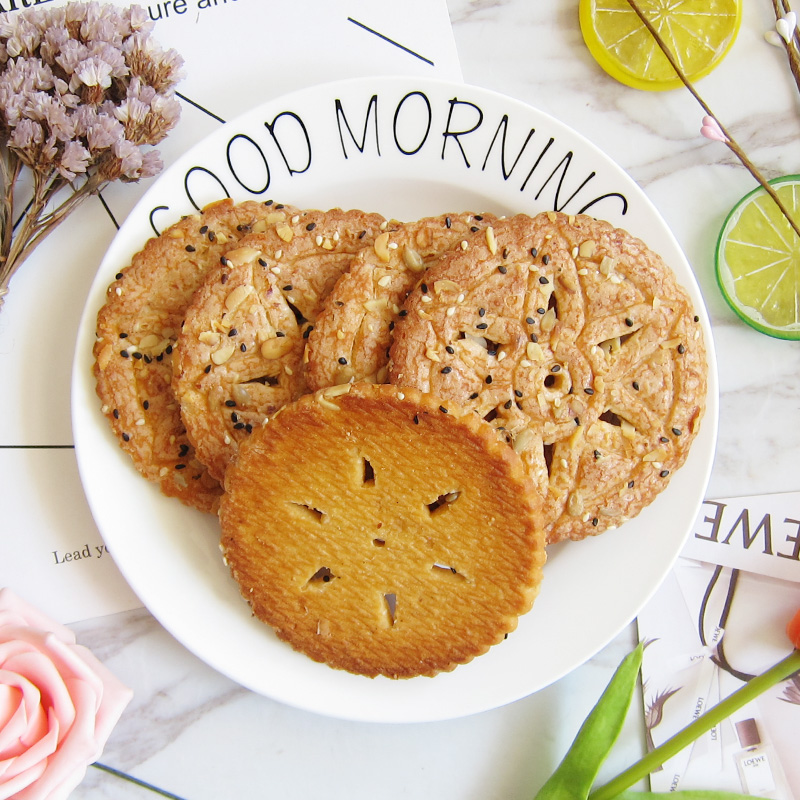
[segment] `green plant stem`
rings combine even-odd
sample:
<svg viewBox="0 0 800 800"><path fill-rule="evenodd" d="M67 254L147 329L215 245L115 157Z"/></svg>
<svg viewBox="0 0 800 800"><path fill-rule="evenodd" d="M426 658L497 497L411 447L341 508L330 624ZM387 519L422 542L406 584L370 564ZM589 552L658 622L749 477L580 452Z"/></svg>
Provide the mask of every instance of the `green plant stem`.
<svg viewBox="0 0 800 800"><path fill-rule="evenodd" d="M724 127L710 108L694 88L661 36L647 17L642 11L635 0L626 0L658 45L681 81L709 117L715 121L725 138L724 144L732 151L746 169L760 184L773 200L796 234L800 238L800 227L794 219L772 186L745 154L741 147Z"/></svg>
<svg viewBox="0 0 800 800"><path fill-rule="evenodd" d="M794 650L791 654L763 673L750 680L735 692L727 697L615 778L589 795L588 800L611 800L646 776L729 716L773 686L781 682L800 670L800 650Z"/></svg>

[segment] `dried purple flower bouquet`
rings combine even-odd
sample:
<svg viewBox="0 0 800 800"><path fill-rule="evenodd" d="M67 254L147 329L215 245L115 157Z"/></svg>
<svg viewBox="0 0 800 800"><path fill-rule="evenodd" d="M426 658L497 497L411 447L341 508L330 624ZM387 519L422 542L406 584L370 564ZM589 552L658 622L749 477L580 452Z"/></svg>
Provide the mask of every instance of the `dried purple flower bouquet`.
<svg viewBox="0 0 800 800"><path fill-rule="evenodd" d="M153 24L142 7L121 8L94 2L71 2L58 9L0 13L0 179L3 191L0 206L0 309L12 275L36 247L85 198L117 180L129 182L156 175L163 166L158 152L148 148L161 142L178 121L181 107L173 91L182 74L183 59L173 50L163 51L150 36Z"/></svg>

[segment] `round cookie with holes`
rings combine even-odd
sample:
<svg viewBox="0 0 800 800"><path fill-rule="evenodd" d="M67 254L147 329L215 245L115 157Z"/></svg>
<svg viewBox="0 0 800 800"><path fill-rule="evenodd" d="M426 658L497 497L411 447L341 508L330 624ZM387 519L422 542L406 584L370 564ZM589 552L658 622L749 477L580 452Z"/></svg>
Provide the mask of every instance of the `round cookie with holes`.
<svg viewBox="0 0 800 800"><path fill-rule="evenodd" d="M190 300L210 269L218 265L221 253L242 236L265 229L288 218L288 209L282 205L249 201L238 204L226 199L186 217L147 242L109 286L106 302L98 313L96 341L94 345L96 389L104 412L123 449L130 455L137 470L148 479L158 483L163 493L206 512L215 511L222 488L198 460L188 438L172 388L173 352Z"/></svg>
<svg viewBox="0 0 800 800"><path fill-rule="evenodd" d="M264 232L247 236L228 251L193 296L176 348L172 385L188 435L198 457L213 477L220 481L241 440L279 408L307 391L303 359L306 340L327 294L361 248L371 245L387 223L379 214L335 209L328 211L302 211Z"/></svg>
<svg viewBox="0 0 800 800"><path fill-rule="evenodd" d="M548 542L581 538L615 527L637 514L665 488L672 472L681 466L698 431L705 404L707 363L702 331L690 299L661 258L635 237L603 221L548 212L532 217L518 214L468 238L468 247L451 252L427 272L404 304L405 315L395 326L389 379L465 405L486 421L519 453L545 502Z"/></svg>
<svg viewBox="0 0 800 800"><path fill-rule="evenodd" d="M539 589L545 557L539 498L516 453L497 439L493 429L474 414L412 389L362 383L341 385L307 395L286 407L245 441L225 477L226 493L220 505L221 547L233 577L255 615L295 648L317 661L361 675L408 678L451 670L485 652L516 627L519 616L529 610Z"/></svg>
<svg viewBox="0 0 800 800"><path fill-rule="evenodd" d="M365 380L380 383L386 382L389 346L392 340L392 331L405 298L423 271L443 253L463 241L465 236L483 229L497 220L493 215L461 213L441 215L393 226L378 237L372 247L364 248L334 286L309 336L306 374L310 389L314 390L351 381Z"/></svg>

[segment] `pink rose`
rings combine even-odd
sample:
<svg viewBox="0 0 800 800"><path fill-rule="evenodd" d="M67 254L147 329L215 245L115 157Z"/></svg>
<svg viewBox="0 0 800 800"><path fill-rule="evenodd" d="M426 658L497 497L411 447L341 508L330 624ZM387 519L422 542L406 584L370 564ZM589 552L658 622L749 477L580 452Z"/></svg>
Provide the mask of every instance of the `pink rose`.
<svg viewBox="0 0 800 800"><path fill-rule="evenodd" d="M27 604L7 588L0 591L0 800L56 800L67 797L83 778L88 765L99 757L108 737L132 695L88 649L77 644L73 632Z"/></svg>

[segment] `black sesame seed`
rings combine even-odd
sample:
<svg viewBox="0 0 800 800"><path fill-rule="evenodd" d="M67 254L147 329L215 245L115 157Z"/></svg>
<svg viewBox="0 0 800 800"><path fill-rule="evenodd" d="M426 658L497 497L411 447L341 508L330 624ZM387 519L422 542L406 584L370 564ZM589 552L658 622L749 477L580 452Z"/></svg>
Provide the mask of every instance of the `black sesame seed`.
<svg viewBox="0 0 800 800"><path fill-rule="evenodd" d="M660 436L659 440L661 443L665 443L669 442L669 441L668 437L664 436Z"/></svg>
<svg viewBox="0 0 800 800"><path fill-rule="evenodd" d="M548 265L550 261L550 256L546 254L542 256L542 262L544 265Z"/></svg>
<svg viewBox="0 0 800 800"><path fill-rule="evenodd" d="M264 205L268 207L272 205L274 202L272 199L264 201Z"/></svg>
<svg viewBox="0 0 800 800"><path fill-rule="evenodd" d="M476 325L476 328L481 329L479 330L484 330L488 328L488 324L486 323L480 323Z"/></svg>
<svg viewBox="0 0 800 800"><path fill-rule="evenodd" d="M171 355L173 351L173 347L171 344L166 347L164 352L168 355Z"/></svg>
<svg viewBox="0 0 800 800"><path fill-rule="evenodd" d="M126 333L120 333L119 336L119 338L124 339L128 337L128 334Z"/></svg>
<svg viewBox="0 0 800 800"><path fill-rule="evenodd" d="M448 366L445 367L441 369L441 374L448 374L452 371L452 367Z"/></svg>
<svg viewBox="0 0 800 800"><path fill-rule="evenodd" d="M588 395L593 395L594 393L594 389L590 387L586 387L585 389L584 387L584 392Z"/></svg>
<svg viewBox="0 0 800 800"><path fill-rule="evenodd" d="M315 222L311 222L306 225L306 229L307 231L311 231L316 227L316 223Z"/></svg>
<svg viewBox="0 0 800 800"><path fill-rule="evenodd" d="M625 318L625 322L626 326L631 327L632 327L634 323L633 322L630 318Z"/></svg>
<svg viewBox="0 0 800 800"><path fill-rule="evenodd" d="M540 284L545 285L549 283L549 279L544 276L540 276L538 280Z"/></svg>
<svg viewBox="0 0 800 800"><path fill-rule="evenodd" d="M684 345L683 344L679 344L677 348L678 353L680 354L684 354L686 349Z"/></svg>
<svg viewBox="0 0 800 800"><path fill-rule="evenodd" d="M239 420L238 415L236 412L232 412L231 415L231 421L236 424Z"/></svg>
<svg viewBox="0 0 800 800"><path fill-rule="evenodd" d="M661 478L666 478L669 474L669 470L663 469L659 474Z"/></svg>
<svg viewBox="0 0 800 800"><path fill-rule="evenodd" d="M259 257L258 260L258 264L263 267L267 267L268 265L267 261L264 259Z"/></svg>
<svg viewBox="0 0 800 800"><path fill-rule="evenodd" d="M293 290L293 286L292 284L288 284L282 287L283 292L284 291L291 291Z"/></svg>
<svg viewBox="0 0 800 800"><path fill-rule="evenodd" d="M113 417L118 420L120 416L120 414L119 409L115 408L112 413Z"/></svg>
<svg viewBox="0 0 800 800"><path fill-rule="evenodd" d="M699 322L699 316L695 315L693 319L694 319L694 322Z"/></svg>
<svg viewBox="0 0 800 800"><path fill-rule="evenodd" d="M484 215L476 215L475 214L474 219L478 221L482 221L484 217L482 216Z"/></svg>
<svg viewBox="0 0 800 800"><path fill-rule="evenodd" d="M508 248L504 248L502 255L503 259L507 259L509 254Z"/></svg>
<svg viewBox="0 0 800 800"><path fill-rule="evenodd" d="M398 316L403 317L405 317L408 313L408 311L404 309L400 311Z"/></svg>
<svg viewBox="0 0 800 800"><path fill-rule="evenodd" d="M504 405L504 409L508 410L509 409L510 409L512 405L512 401L510 400L508 400Z"/></svg>
<svg viewBox="0 0 800 800"><path fill-rule="evenodd" d="M541 308L537 308L537 313L541 315L543 315L546 313L546 309L539 307Z"/></svg>
<svg viewBox="0 0 800 800"><path fill-rule="evenodd" d="M149 410L150 404L148 400L144 400L142 404L144 411Z"/></svg>
<svg viewBox="0 0 800 800"><path fill-rule="evenodd" d="M187 455L189 451L189 445L184 443L180 446L179 451L179 457L183 457Z"/></svg>
<svg viewBox="0 0 800 800"><path fill-rule="evenodd" d="M551 367L551 372L556 373L560 371L561 370L561 366L557 364L556 364Z"/></svg>
<svg viewBox="0 0 800 800"><path fill-rule="evenodd" d="M346 365L348 363L346 358L344 357L339 357L338 359L338 363L342 365Z"/></svg>
<svg viewBox="0 0 800 800"><path fill-rule="evenodd" d="M447 216L445 219L445 224L448 229L452 227L452 222L451 217Z"/></svg>
<svg viewBox="0 0 800 800"><path fill-rule="evenodd" d="M225 401L225 405L228 407L236 407L236 401L231 399L229 399Z"/></svg>
<svg viewBox="0 0 800 800"><path fill-rule="evenodd" d="M285 332L281 331L276 331L276 338L281 338L286 336Z"/></svg>
<svg viewBox="0 0 800 800"><path fill-rule="evenodd" d="M127 350L124 349L120 351L120 355L124 358L128 358L129 356L129 354Z"/></svg>
<svg viewBox="0 0 800 800"><path fill-rule="evenodd" d="M536 258L538 254L538 252L537 248L533 247L530 249L530 253L532 257Z"/></svg>
<svg viewBox="0 0 800 800"><path fill-rule="evenodd" d="M214 242L216 238L216 235L214 231L209 231L207 235L209 240L209 241Z"/></svg>
<svg viewBox="0 0 800 800"><path fill-rule="evenodd" d="M231 328L228 334L229 337L234 337L238 334L238 330L235 328Z"/></svg>
<svg viewBox="0 0 800 800"><path fill-rule="evenodd" d="M220 280L223 285L227 283L229 278L229 274L228 273L224 273L220 276Z"/></svg>
<svg viewBox="0 0 800 800"><path fill-rule="evenodd" d="M529 316L525 320L527 324L533 324L535 323L535 319Z"/></svg>
<svg viewBox="0 0 800 800"><path fill-rule="evenodd" d="M234 430L239 430L244 429L245 425L242 421L237 423L233 425Z"/></svg>
<svg viewBox="0 0 800 800"><path fill-rule="evenodd" d="M538 337L535 333L531 333L530 336L530 338L531 342L536 343L538 342Z"/></svg>
<svg viewBox="0 0 800 800"><path fill-rule="evenodd" d="M196 250L196 248L192 245L190 244L185 247L186 252L195 252Z"/></svg>
<svg viewBox="0 0 800 800"><path fill-rule="evenodd" d="M209 363L204 369L205 374L209 374L211 370L211 366Z"/></svg>
<svg viewBox="0 0 800 800"><path fill-rule="evenodd" d="M492 383L493 379L491 375L487 375L485 379L485 382L487 385Z"/></svg>
<svg viewBox="0 0 800 800"><path fill-rule="evenodd" d="M628 488L634 488L635 484L635 482L636 481L632 480L627 483Z"/></svg>
<svg viewBox="0 0 800 800"><path fill-rule="evenodd" d="M358 239L363 239L366 235L367 231L365 230L361 230L358 235Z"/></svg>
<svg viewBox="0 0 800 800"><path fill-rule="evenodd" d="M421 292L425 295L428 291L428 287L426 283L422 283L420 286Z"/></svg>
<svg viewBox="0 0 800 800"><path fill-rule="evenodd" d="M208 230L208 226L207 225L203 225L199 230L199 233L202 234L206 234Z"/></svg>
<svg viewBox="0 0 800 800"><path fill-rule="evenodd" d="M247 347L245 343L241 343L240 346L240 351L244 353L245 352L247 351Z"/></svg>
<svg viewBox="0 0 800 800"><path fill-rule="evenodd" d="M446 414L448 413L448 409L445 407L440 405L439 408L439 409L442 413Z"/></svg>
<svg viewBox="0 0 800 800"><path fill-rule="evenodd" d="M501 265L502 266L498 266L498 270L501 274L505 274L507 273L507 269L505 266Z"/></svg>
<svg viewBox="0 0 800 800"><path fill-rule="evenodd" d="M245 425L245 429L247 433L252 433L253 428L252 424L248 423Z"/></svg>
<svg viewBox="0 0 800 800"><path fill-rule="evenodd" d="M597 526L599 522L598 517L597 519L596 517L592 519L591 524L596 527Z"/></svg>
<svg viewBox="0 0 800 800"><path fill-rule="evenodd" d="M475 233L479 231L479 227L477 226L471 226L470 228L470 232Z"/></svg>
<svg viewBox="0 0 800 800"><path fill-rule="evenodd" d="M127 433L123 433L122 436L123 441L128 442L130 441L130 435Z"/></svg>
<svg viewBox="0 0 800 800"><path fill-rule="evenodd" d="M118 280L122 279L123 278L123 274L124 273L120 272L116 274L115 279Z"/></svg>
<svg viewBox="0 0 800 800"><path fill-rule="evenodd" d="M631 383L634 390L639 391L639 387L640 389L639 382L635 381Z"/></svg>
<svg viewBox="0 0 800 800"><path fill-rule="evenodd" d="M152 358L150 356L146 355L145 355L143 360L146 364L150 364L152 362Z"/></svg>
<svg viewBox="0 0 800 800"><path fill-rule="evenodd" d="M175 467L176 470L182 470L186 468L186 465L182 463L178 464Z"/></svg>
<svg viewBox="0 0 800 800"><path fill-rule="evenodd" d="M469 397L470 400L478 398L479 394L478 392L473 392Z"/></svg>
<svg viewBox="0 0 800 800"><path fill-rule="evenodd" d="M445 349L449 354L454 354L455 351L453 347L449 345L447 345Z"/></svg>
<svg viewBox="0 0 800 800"><path fill-rule="evenodd" d="M419 416L416 414L415 414L413 419L414 423L415 424L419 424Z"/></svg>
<svg viewBox="0 0 800 800"><path fill-rule="evenodd" d="M480 317L484 317L486 312L486 309L482 307L480 309L479 307L478 313Z"/></svg>
<svg viewBox="0 0 800 800"><path fill-rule="evenodd" d="M675 436L679 436L683 434L682 433L681 429L674 427L672 428L672 432Z"/></svg>
<svg viewBox="0 0 800 800"><path fill-rule="evenodd" d="M516 397L521 398L523 397L523 392L517 389L513 391Z"/></svg>

